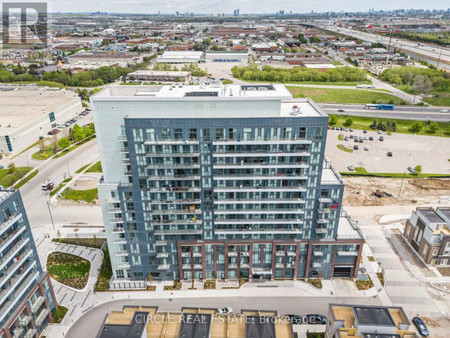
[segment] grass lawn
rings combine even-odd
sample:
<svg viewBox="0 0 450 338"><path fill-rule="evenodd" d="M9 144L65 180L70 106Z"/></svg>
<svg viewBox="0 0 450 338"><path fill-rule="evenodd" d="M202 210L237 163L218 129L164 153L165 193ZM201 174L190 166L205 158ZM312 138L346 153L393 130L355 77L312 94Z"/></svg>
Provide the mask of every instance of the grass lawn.
<svg viewBox="0 0 450 338"><path fill-rule="evenodd" d="M416 133L411 132L410 129L411 125L416 121L414 120L392 119L382 118L378 118L377 121L387 122L388 120L392 121L396 121L398 130L394 133L401 133L422 135L433 136L450 137L450 135L446 131L450 126L450 122L437 122L439 128L436 133L432 134L427 132L428 127L426 121L422 121L424 126L424 127L420 132ZM347 118L351 118L354 121L350 128L361 130L365 129L370 130L369 126L372 124L375 118L373 117L354 116L342 115L335 115L338 119L336 126L343 126L343 125Z"/></svg>
<svg viewBox="0 0 450 338"><path fill-rule="evenodd" d="M44 151L42 153L40 149L36 152L32 154L32 158L36 160L46 160L50 157L54 155L53 146L52 144L51 144L44 147Z"/></svg>
<svg viewBox="0 0 450 338"><path fill-rule="evenodd" d="M100 249L102 246L105 241L106 243L106 238L56 238L52 239L53 242L62 243L72 245L76 245L95 248Z"/></svg>
<svg viewBox="0 0 450 338"><path fill-rule="evenodd" d="M73 190L69 188L66 188L61 194L62 199L77 201L84 201L90 203L95 203L94 200L97 199L98 193L98 192L97 188L88 190L81 191L77 190Z"/></svg>
<svg viewBox="0 0 450 338"><path fill-rule="evenodd" d="M64 180L58 185L58 187L54 189L50 192L50 196L52 196L59 192L59 191L66 183L71 181L72 178L68 178Z"/></svg>
<svg viewBox="0 0 450 338"><path fill-rule="evenodd" d="M39 173L39 170L37 169L35 169L25 178L18 183L19 184L14 185L14 188L17 189L21 188L24 185Z"/></svg>
<svg viewBox="0 0 450 338"><path fill-rule="evenodd" d="M19 153L13 156L11 159L15 159L14 158L19 156L20 155L33 147L37 146L40 142L41 142L43 141L39 140L37 141L31 145L27 147L27 148L23 150Z"/></svg>
<svg viewBox="0 0 450 338"><path fill-rule="evenodd" d="M338 144L337 147L339 149L346 152L353 153L353 149L349 149L343 148L345 147L341 144Z"/></svg>
<svg viewBox="0 0 450 338"><path fill-rule="evenodd" d="M311 97L315 102L324 103L347 103L362 104L371 103L374 101L378 103L388 103L393 102L393 104L404 104L404 101L394 96L385 93L353 89L318 88L313 88L297 87L287 86L288 89L294 97Z"/></svg>
<svg viewBox="0 0 450 338"><path fill-rule="evenodd" d="M97 162L90 167L88 168L86 172L95 172L102 173L102 169L101 162L99 161Z"/></svg>
<svg viewBox="0 0 450 338"><path fill-rule="evenodd" d="M341 175L346 176L363 176L376 177L399 178L409 178L407 179L416 178L445 178L450 177L450 174L427 174L421 173L423 174L399 173L373 173L367 172L366 168L360 167L355 167L355 171L353 172L340 172Z"/></svg>
<svg viewBox="0 0 450 338"><path fill-rule="evenodd" d="M34 169L31 167L16 167L14 173L10 174L8 173L10 169L0 169L0 185L5 187L9 187L13 185L17 181L24 176L31 170Z"/></svg>
<svg viewBox="0 0 450 338"><path fill-rule="evenodd" d="M82 289L87 285L91 263L87 260L75 255L59 252L53 252L48 255L47 262L47 270L52 278L65 285L78 289Z"/></svg>
<svg viewBox="0 0 450 338"><path fill-rule="evenodd" d="M112 268L108 249L107 247L103 252L104 255L102 263L96 284L94 288L95 292L104 291L109 291L109 283L112 276Z"/></svg>
<svg viewBox="0 0 450 338"><path fill-rule="evenodd" d="M54 319L53 323L57 323L55 324L61 323L61 322L63 319L68 310L67 308L59 304L56 310L54 310L53 315Z"/></svg>
<svg viewBox="0 0 450 338"><path fill-rule="evenodd" d="M442 91L438 90L434 90L429 94L434 95L434 97L428 98L423 98L425 99L421 100L431 105L439 106L443 106L447 107L450 106L450 87L448 90ZM412 90L412 86L408 85L397 85L399 86L394 86L397 88L412 95L417 94Z"/></svg>
<svg viewBox="0 0 450 338"><path fill-rule="evenodd" d="M80 173L91 164L89 163L83 166L77 170L76 171L75 173Z"/></svg>

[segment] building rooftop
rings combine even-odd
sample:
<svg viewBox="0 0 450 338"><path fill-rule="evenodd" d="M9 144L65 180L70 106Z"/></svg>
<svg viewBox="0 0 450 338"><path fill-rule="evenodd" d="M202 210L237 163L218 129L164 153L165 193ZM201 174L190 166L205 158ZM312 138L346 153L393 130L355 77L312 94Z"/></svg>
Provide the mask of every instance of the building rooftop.
<svg viewBox="0 0 450 338"><path fill-rule="evenodd" d="M362 234L360 232L352 223L348 217L344 214L343 213L339 219L339 221L337 235L338 239L359 239L363 238Z"/></svg>
<svg viewBox="0 0 450 338"><path fill-rule="evenodd" d="M438 209L437 207L437 212L438 212L444 216L442 217L445 217L447 221L450 221L450 208L445 208L439 207Z"/></svg>
<svg viewBox="0 0 450 338"><path fill-rule="evenodd" d="M372 307L360 306L356 306L352 308L359 325L365 325L388 326L395 326L395 323L390 315L389 310L385 307Z"/></svg>
<svg viewBox="0 0 450 338"><path fill-rule="evenodd" d="M112 310L107 317L97 337L102 338L129 338L140 337L138 333L143 333L146 337L161 338L200 338L207 337L224 338L228 337L265 338L292 338L293 333L291 324L283 318L277 316L275 311L243 310L241 314L226 315L216 316L216 309L188 308L183 308L181 312L157 312L157 307L148 307L126 306L120 311ZM133 326L142 322L143 326Z"/></svg>
<svg viewBox="0 0 450 338"><path fill-rule="evenodd" d="M417 208L417 212L421 214L420 215L424 217L427 222L432 223L444 223L445 221L438 215L434 209L430 208Z"/></svg>
<svg viewBox="0 0 450 338"><path fill-rule="evenodd" d="M42 87L9 87L15 89L8 91L0 90L0 135L7 135L12 133L17 130L27 126L44 117L48 118L48 114L69 105L73 104L73 101L80 101L78 95L71 91L52 89L46 89Z"/></svg>

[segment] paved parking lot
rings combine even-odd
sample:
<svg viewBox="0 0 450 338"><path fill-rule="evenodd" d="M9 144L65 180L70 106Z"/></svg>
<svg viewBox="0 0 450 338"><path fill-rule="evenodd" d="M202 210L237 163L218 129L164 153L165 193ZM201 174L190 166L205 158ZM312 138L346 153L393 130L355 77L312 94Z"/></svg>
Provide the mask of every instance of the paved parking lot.
<svg viewBox="0 0 450 338"><path fill-rule="evenodd" d="M384 141L380 142L378 133L374 131L369 131L366 135L360 130L349 132L332 130L328 130L326 150L326 154L338 171L348 171L347 167L351 165L365 168L369 172L400 173L406 171L408 166L422 165L424 173L450 174L450 138L403 134L395 134L389 135L383 133ZM364 143L354 143L353 138L348 141L338 141L338 135L342 133L344 135L365 135L374 137L374 141L364 140ZM359 144L359 150L355 150L351 153L343 151L337 148L337 144L346 144L353 149L354 144ZM387 152L394 152L392 157L387 157ZM365 145L369 146L369 151L364 151Z"/></svg>

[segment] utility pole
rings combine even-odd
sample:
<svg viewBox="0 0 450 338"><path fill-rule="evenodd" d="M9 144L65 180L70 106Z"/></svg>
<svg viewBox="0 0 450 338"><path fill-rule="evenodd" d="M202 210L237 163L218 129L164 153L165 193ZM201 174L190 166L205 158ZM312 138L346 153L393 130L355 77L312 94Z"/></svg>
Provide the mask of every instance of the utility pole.
<svg viewBox="0 0 450 338"><path fill-rule="evenodd" d="M54 221L52 215L50 207L48 200L46 201L48 209L52 224L53 228L53 230L56 230L55 227Z"/></svg>
<svg viewBox="0 0 450 338"><path fill-rule="evenodd" d="M439 66L442 53L444 47L442 46L440 51L438 59L436 68L438 69ZM446 47L448 47L448 45L445 46Z"/></svg>
<svg viewBox="0 0 450 338"><path fill-rule="evenodd" d="M66 158L66 163L68 171L68 175L70 178L71 174L70 176L70 171L68 161Z"/></svg>
<svg viewBox="0 0 450 338"><path fill-rule="evenodd" d="M388 56L390 53L391 43L393 31L393 23L394 25L392 18L391 21L391 28L389 41L388 50Z"/></svg>
<svg viewBox="0 0 450 338"><path fill-rule="evenodd" d="M400 197L402 188L403 186L404 180L406 173L406 172L405 170L403 177L402 178L401 185L399 191L399 196L397 197Z"/></svg>

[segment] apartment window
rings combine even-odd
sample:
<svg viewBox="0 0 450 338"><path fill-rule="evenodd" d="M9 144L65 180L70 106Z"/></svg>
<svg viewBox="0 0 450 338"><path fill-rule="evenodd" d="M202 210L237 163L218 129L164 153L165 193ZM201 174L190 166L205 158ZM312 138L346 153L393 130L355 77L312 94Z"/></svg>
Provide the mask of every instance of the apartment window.
<svg viewBox="0 0 450 338"><path fill-rule="evenodd" d="M450 242L447 242L445 247L444 252L443 254L446 255L450 255Z"/></svg>
<svg viewBox="0 0 450 338"><path fill-rule="evenodd" d="M192 140L197 140L197 129L189 129L189 139Z"/></svg>
<svg viewBox="0 0 450 338"><path fill-rule="evenodd" d="M219 140L224 138L224 129L216 129L216 140Z"/></svg>
<svg viewBox="0 0 450 338"><path fill-rule="evenodd" d="M428 246L429 245L425 244L422 252L422 258L425 258L427 256L428 250Z"/></svg>
<svg viewBox="0 0 450 338"><path fill-rule="evenodd" d="M174 139L177 140L182 140L182 129L174 129Z"/></svg>
<svg viewBox="0 0 450 338"><path fill-rule="evenodd" d="M154 129L146 129L146 138L147 140L154 141L155 139L155 134Z"/></svg>
<svg viewBox="0 0 450 338"><path fill-rule="evenodd" d="M210 130L208 129L202 129L202 140L205 141L210 141Z"/></svg>
<svg viewBox="0 0 450 338"><path fill-rule="evenodd" d="M440 265L447 265L448 263L448 259L441 259L440 261Z"/></svg>
<svg viewBox="0 0 450 338"><path fill-rule="evenodd" d="M438 255L438 249L434 249L432 255L434 256Z"/></svg>
<svg viewBox="0 0 450 338"><path fill-rule="evenodd" d="M164 140L169 140L171 136L170 135L170 129L162 129L161 132L161 139Z"/></svg>
<svg viewBox="0 0 450 338"><path fill-rule="evenodd" d="M117 278L124 278L124 274L123 270L116 270L116 274Z"/></svg>

